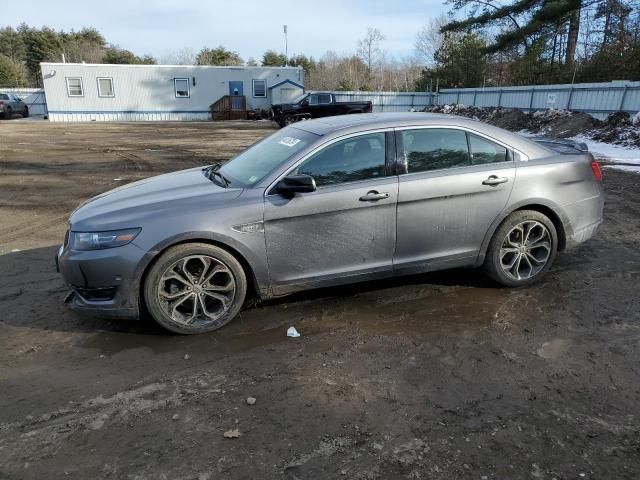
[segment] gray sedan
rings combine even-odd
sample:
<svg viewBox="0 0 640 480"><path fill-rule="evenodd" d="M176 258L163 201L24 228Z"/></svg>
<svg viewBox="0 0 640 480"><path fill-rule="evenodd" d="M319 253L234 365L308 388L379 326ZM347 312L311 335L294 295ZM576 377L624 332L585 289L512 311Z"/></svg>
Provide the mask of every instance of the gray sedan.
<svg viewBox="0 0 640 480"><path fill-rule="evenodd" d="M411 113L407 114L362 114L301 122L278 131L243 152L221 167L193 168L132 183L89 200L72 213L67 234L56 258L60 271L73 290L67 301L75 309L104 316L134 318L147 311L163 327L178 333L197 333L218 329L234 318L249 299L268 299L305 289L457 267L481 267L496 283L510 287L526 286L538 280L550 269L557 252L589 239L602 223L603 199L600 170L592 155L577 145L536 142L474 120L435 114Z"/></svg>

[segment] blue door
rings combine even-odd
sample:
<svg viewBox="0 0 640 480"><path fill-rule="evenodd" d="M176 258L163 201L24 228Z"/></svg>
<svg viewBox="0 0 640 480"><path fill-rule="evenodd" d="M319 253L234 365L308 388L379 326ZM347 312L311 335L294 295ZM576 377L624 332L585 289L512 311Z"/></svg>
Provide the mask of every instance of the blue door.
<svg viewBox="0 0 640 480"><path fill-rule="evenodd" d="M229 95L232 97L231 102L233 111L237 111L242 110L242 105L243 103L241 97L244 95L243 90L243 81L229 81Z"/></svg>

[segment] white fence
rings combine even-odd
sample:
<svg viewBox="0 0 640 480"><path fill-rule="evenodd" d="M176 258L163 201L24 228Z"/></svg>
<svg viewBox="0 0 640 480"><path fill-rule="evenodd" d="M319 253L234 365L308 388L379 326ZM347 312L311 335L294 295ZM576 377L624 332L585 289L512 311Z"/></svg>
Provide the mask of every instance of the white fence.
<svg viewBox="0 0 640 480"><path fill-rule="evenodd" d="M607 83L573 84L503 87L443 89L438 93L420 92L334 92L338 101L373 101L373 112L383 112L421 110L428 106L448 104L462 104L467 106L515 108L527 111L544 110L551 108L586 112L601 119L614 112L623 111L633 114L640 111L640 82L616 81Z"/></svg>
<svg viewBox="0 0 640 480"><path fill-rule="evenodd" d="M472 88L458 89L442 89L435 100L439 104L461 104L469 106L515 108L527 111L544 110L550 108L585 112L602 119L612 112L623 111L633 114L640 111L640 82L620 81L605 83L570 84L511 87Z"/></svg>
<svg viewBox="0 0 640 480"><path fill-rule="evenodd" d="M0 93L10 93L14 94L24 102L26 103L29 108L29 112L31 116L43 116L47 114L46 102L44 90L40 88L0 88Z"/></svg>
<svg viewBox="0 0 640 480"><path fill-rule="evenodd" d="M336 101L371 101L373 105L373 112L403 112L412 110L421 110L433 104L433 99L434 94L426 92L369 92L347 91L335 91Z"/></svg>

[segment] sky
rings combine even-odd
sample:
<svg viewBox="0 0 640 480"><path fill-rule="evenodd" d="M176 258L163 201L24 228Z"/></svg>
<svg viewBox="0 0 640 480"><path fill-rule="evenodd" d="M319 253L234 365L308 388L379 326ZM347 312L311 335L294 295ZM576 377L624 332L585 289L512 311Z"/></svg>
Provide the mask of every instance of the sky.
<svg viewBox="0 0 640 480"><path fill-rule="evenodd" d="M21 22L38 27L46 25L57 30L78 30L85 26L96 27L109 42L130 50L139 55L148 53L158 58L185 47L198 51L204 46L213 47L220 45L239 52L245 60L252 56L259 60L266 49L284 51L283 25L288 24L288 54L303 53L317 58L330 49L340 54L354 53L359 38L364 36L369 26L379 28L386 37L382 47L399 60L412 55L416 34L429 20L447 11L448 7L435 0L261 0L209 0L102 0L23 0L19 2L0 0L0 4L12 4L11 8L1 8L0 25L17 27Z"/></svg>

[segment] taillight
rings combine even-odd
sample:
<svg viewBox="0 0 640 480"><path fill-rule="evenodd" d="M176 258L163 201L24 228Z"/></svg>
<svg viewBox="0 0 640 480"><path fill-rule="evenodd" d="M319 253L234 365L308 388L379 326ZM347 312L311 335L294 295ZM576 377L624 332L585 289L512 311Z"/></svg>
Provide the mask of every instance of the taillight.
<svg viewBox="0 0 640 480"><path fill-rule="evenodd" d="M1 109L4 105L4 102L2 101L0 101L0 107Z"/></svg>
<svg viewBox="0 0 640 480"><path fill-rule="evenodd" d="M594 177L597 181L602 181L602 173L600 168L596 160L592 160L591 165L592 172Z"/></svg>

